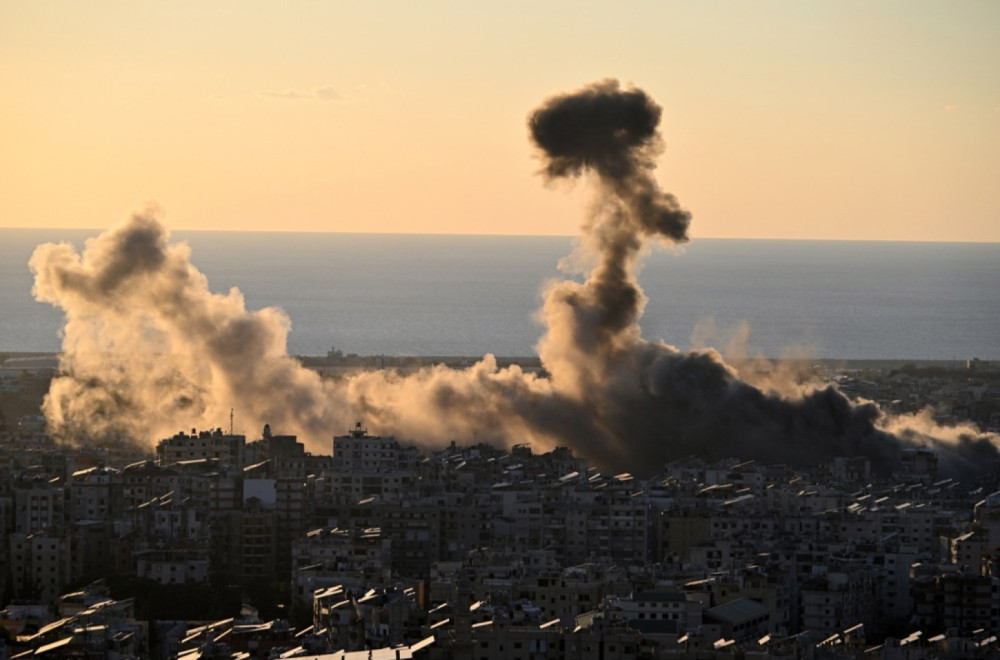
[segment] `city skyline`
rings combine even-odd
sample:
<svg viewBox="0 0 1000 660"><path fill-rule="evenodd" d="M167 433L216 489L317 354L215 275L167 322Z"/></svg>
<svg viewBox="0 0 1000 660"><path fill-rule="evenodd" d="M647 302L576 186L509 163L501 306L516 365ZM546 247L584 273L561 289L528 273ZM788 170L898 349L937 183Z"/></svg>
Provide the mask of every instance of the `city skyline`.
<svg viewBox="0 0 1000 660"><path fill-rule="evenodd" d="M995 82L1000 72L1000 44L993 34L1000 7L991 3L767 4L578 6L560 3L455 7L449 5L274 3L248 9L236 3L145 5L105 2L80 7L16 1L0 10L5 66L1 72L4 153L0 157L0 227L100 228L118 224L152 201L172 228L217 230L575 235L590 197L585 185L560 185L558 194L539 185L540 161L528 140L527 115L540 99L610 77L644 88L662 106L665 151L657 157L656 177L693 215L691 237L964 241L1000 241L1000 223L995 222L999 104Z"/></svg>

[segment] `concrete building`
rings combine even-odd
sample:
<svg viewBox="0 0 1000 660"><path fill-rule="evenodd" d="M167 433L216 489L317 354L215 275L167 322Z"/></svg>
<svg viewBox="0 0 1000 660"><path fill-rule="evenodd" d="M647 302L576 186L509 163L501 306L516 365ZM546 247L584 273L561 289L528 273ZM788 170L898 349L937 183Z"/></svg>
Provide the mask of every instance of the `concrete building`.
<svg viewBox="0 0 1000 660"><path fill-rule="evenodd" d="M876 610L875 587L873 573L865 567L848 567L841 570L831 571L807 580L801 587L801 627L805 629L827 634L850 627L859 623L871 626L875 623Z"/></svg>
<svg viewBox="0 0 1000 660"><path fill-rule="evenodd" d="M413 447L401 447L393 437L371 436L359 424L347 434L333 438L333 458L328 469L324 470L320 498L335 502L347 500L356 501L370 497L377 497L388 500L410 499L416 490L419 474L418 466L421 461L419 451Z"/></svg>
<svg viewBox="0 0 1000 660"><path fill-rule="evenodd" d="M991 549L988 539L981 533L974 530L950 539L950 560L952 564L959 566L964 570L986 574L986 563Z"/></svg>
<svg viewBox="0 0 1000 660"><path fill-rule="evenodd" d="M109 467L96 467L72 473L68 483L70 520L111 520L121 514L120 508L124 503L123 485L119 471Z"/></svg>
<svg viewBox="0 0 1000 660"><path fill-rule="evenodd" d="M166 466L185 461L204 459L215 459L222 463L239 466L244 465L244 457L245 435L224 434L220 427L212 431L197 431L193 428L190 435L180 432L169 438L161 440L156 447L157 465Z"/></svg>
<svg viewBox="0 0 1000 660"><path fill-rule="evenodd" d="M684 591L660 590L650 590L636 593L632 597L618 600L617 605L621 612L621 616L634 625L640 625L645 622L672 622L675 633L680 634L700 624L702 608L698 601L688 599Z"/></svg>
<svg viewBox="0 0 1000 660"><path fill-rule="evenodd" d="M152 549L136 552L134 558L136 575L141 578L150 579L163 584L207 583L210 576L210 555L208 545L200 546L178 547L167 549Z"/></svg>
<svg viewBox="0 0 1000 660"><path fill-rule="evenodd" d="M65 489L59 479L39 476L19 481L14 489L14 497L15 531L21 534L30 534L54 527L60 527L65 523L67 515Z"/></svg>
<svg viewBox="0 0 1000 660"><path fill-rule="evenodd" d="M29 534L15 533L8 536L8 554L11 582L10 587L14 597L40 600L44 602L53 602L63 591L65 586L73 579L71 542L69 538L49 529Z"/></svg>
<svg viewBox="0 0 1000 660"><path fill-rule="evenodd" d="M971 570L961 566L933 564L915 564L911 569L911 581L913 585L914 609L914 618L925 631L944 632L951 630L967 633L982 629L995 631L1000 630L1000 578L984 575L978 570Z"/></svg>
<svg viewBox="0 0 1000 660"><path fill-rule="evenodd" d="M718 626L720 638L742 642L759 639L768 633L771 628L770 621L770 610L759 602L748 598L738 598L711 608L705 611L704 620L706 626L714 625Z"/></svg>
<svg viewBox="0 0 1000 660"><path fill-rule="evenodd" d="M128 511L154 498L179 491L180 487L177 471L171 468L158 466L152 459L130 464L122 469L119 474L121 485L121 511Z"/></svg>
<svg viewBox="0 0 1000 660"><path fill-rule="evenodd" d="M382 585L391 583L392 542L377 528L354 530L319 528L296 540L292 547L292 582L294 595L306 602L317 589L340 585L353 589L367 590L370 585Z"/></svg>

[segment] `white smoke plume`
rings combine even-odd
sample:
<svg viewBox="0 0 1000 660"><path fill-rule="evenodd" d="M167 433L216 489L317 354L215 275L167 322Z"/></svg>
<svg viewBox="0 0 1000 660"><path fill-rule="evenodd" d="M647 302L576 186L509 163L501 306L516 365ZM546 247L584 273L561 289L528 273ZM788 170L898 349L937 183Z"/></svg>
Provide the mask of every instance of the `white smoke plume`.
<svg viewBox="0 0 1000 660"><path fill-rule="evenodd" d="M769 384L765 391L747 381L712 348L684 353L664 343L642 339L638 323L646 300L634 274L647 241L686 242L690 216L671 194L661 191L652 173L662 146L658 130L661 110L643 91L606 80L549 100L529 117L529 130L543 163L542 174L550 178L587 176L597 194L593 210L584 223L581 247L593 265L582 282L558 281L546 289L541 317L546 327L537 347L548 377L525 373L516 366L499 370L491 355L464 371L435 366L408 375L384 370L360 373L326 382L285 354L289 320L278 310L247 311L237 289L224 296L211 293L204 276L191 264L187 245L169 243L167 229L148 211L89 242L80 255L67 245L41 245L32 257L36 296L65 310L62 375L54 381L44 408L53 432L66 440L117 437L151 444L183 427L214 427L236 407L246 422L300 435L313 451L328 452L330 436L362 419L373 429L428 446L477 440L507 446L528 441L542 449L565 444L605 469L649 474L669 459L695 454L708 458L739 457L778 462L812 463L837 455L868 455L877 470L891 471L907 446L929 446L940 452L943 466L960 473L997 456L996 439L968 429L948 431L886 418L874 404L852 402L834 387L815 388Z"/></svg>

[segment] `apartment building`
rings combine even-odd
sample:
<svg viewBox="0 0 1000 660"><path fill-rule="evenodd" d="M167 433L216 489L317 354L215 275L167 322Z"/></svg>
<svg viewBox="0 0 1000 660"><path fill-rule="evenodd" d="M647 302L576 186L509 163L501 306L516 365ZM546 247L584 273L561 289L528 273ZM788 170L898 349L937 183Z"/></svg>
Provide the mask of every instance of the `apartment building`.
<svg viewBox="0 0 1000 660"><path fill-rule="evenodd" d="M198 431L193 428L190 434L179 432L173 436L160 441L156 448L157 464L161 466L171 465L184 461L215 459L221 463L240 466L244 465L245 435L225 434L220 427L212 431Z"/></svg>
<svg viewBox="0 0 1000 660"><path fill-rule="evenodd" d="M16 532L27 535L47 529L62 526L66 520L66 492L61 479L42 476L33 476L18 480L14 488L14 528Z"/></svg>

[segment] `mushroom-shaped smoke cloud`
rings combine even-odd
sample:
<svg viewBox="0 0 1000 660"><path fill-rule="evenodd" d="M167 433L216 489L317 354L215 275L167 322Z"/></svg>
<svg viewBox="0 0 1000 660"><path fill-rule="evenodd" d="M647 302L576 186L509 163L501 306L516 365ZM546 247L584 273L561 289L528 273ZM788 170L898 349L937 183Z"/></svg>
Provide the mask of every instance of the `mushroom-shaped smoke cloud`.
<svg viewBox="0 0 1000 660"><path fill-rule="evenodd" d="M178 428L215 426L236 406L251 424L264 424L303 436L314 450L328 451L327 437L363 417L371 428L429 446L475 439L507 446L528 441L543 449L565 444L607 469L649 474L671 458L697 454L711 459L730 456L794 463L814 462L840 455L867 455L879 471L892 470L905 448L924 444L938 451L945 469L960 475L997 456L996 438L967 429L942 429L925 420L888 419L874 404L853 402L833 387L784 395L750 385L712 349L683 353L665 343L643 340L638 323L646 300L634 273L647 240L686 241L690 216L671 194L661 191L652 173L662 144L658 131L661 110L644 92L607 80L551 99L529 116L529 127L547 178L589 176L598 198L583 228L581 247L594 263L583 282L561 281L546 288L541 316L546 329L537 347L548 377L524 373L517 366L499 370L491 355L464 371L435 367L408 374L380 371L357 373L338 381L324 381L285 354L288 319L278 310L247 311L238 290L223 296L209 292L204 276L191 265L187 245L169 245L165 228L148 213L89 242L81 256L68 245L40 245L31 260L37 297L65 309L63 375L54 381L45 406L53 431L68 439L116 434L151 443Z"/></svg>

